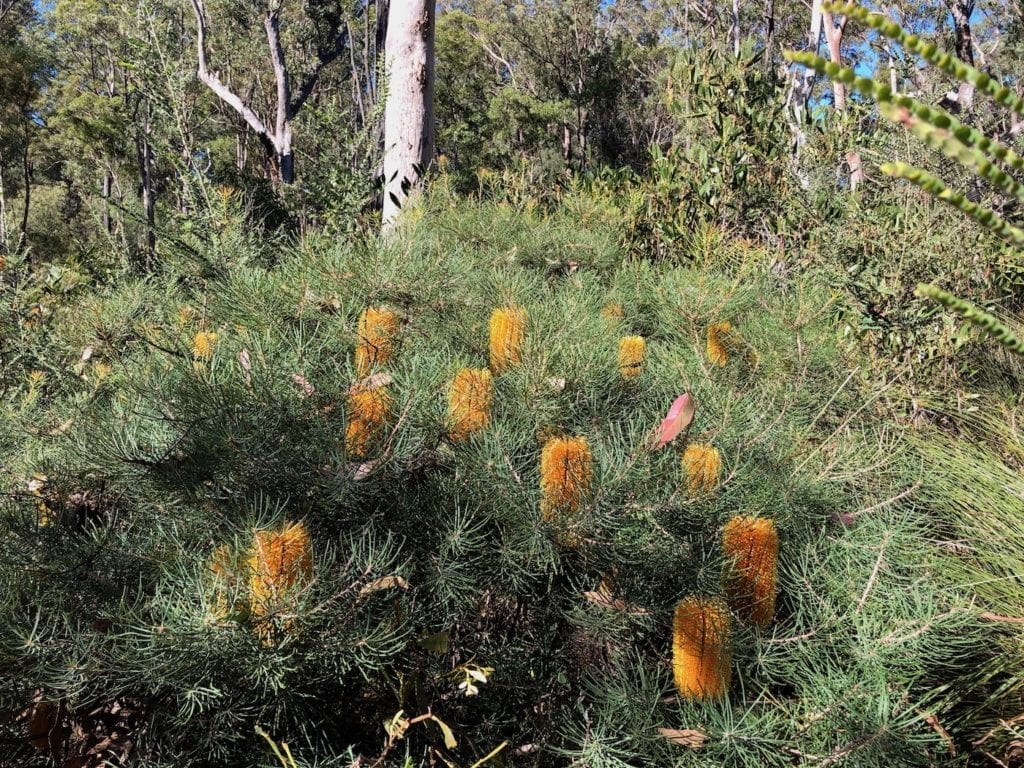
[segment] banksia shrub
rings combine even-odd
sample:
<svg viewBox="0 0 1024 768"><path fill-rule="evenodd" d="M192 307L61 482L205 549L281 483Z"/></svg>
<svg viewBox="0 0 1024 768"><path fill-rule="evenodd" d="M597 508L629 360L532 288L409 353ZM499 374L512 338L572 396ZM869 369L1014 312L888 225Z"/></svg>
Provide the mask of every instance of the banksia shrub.
<svg viewBox="0 0 1024 768"><path fill-rule="evenodd" d="M719 482L722 464L721 455L717 448L704 444L691 444L685 449L682 459L682 466L686 477L688 489L690 496L696 496L713 493Z"/></svg>
<svg viewBox="0 0 1024 768"><path fill-rule="evenodd" d="M491 372L486 369L461 369L454 378L449 393L449 435L453 441L463 441L473 433L487 427L490 421L490 414L493 397L493 380Z"/></svg>
<svg viewBox="0 0 1024 768"><path fill-rule="evenodd" d="M687 597L678 603L674 613L673 632L673 671L675 683L680 695L687 698L700 699L718 698L727 691L731 678L731 622L727 608L720 600L695 597Z"/></svg>
<svg viewBox="0 0 1024 768"><path fill-rule="evenodd" d="M384 364L391 360L394 354L395 342L399 326L399 319L396 313L382 308L369 307L360 314L357 331L358 340L355 352L355 365L357 376L362 377L368 376L373 367Z"/></svg>
<svg viewBox="0 0 1024 768"><path fill-rule="evenodd" d="M525 334L526 312L521 307L511 306L494 310L490 318L489 329L490 367L493 373L499 374L521 362L522 346Z"/></svg>
<svg viewBox="0 0 1024 768"><path fill-rule="evenodd" d="M312 548L310 536L303 524L286 522L279 530L259 530L255 533L253 545L247 560L249 576L252 615L256 618L265 617L282 607L284 601L297 590L308 584L312 578Z"/></svg>
<svg viewBox="0 0 1024 768"><path fill-rule="evenodd" d="M376 443L382 436L392 411L392 400L384 386L362 387L357 385L347 396L346 412L347 422L345 437L346 454L352 458L365 458Z"/></svg>
<svg viewBox="0 0 1024 768"><path fill-rule="evenodd" d="M775 612L779 543L778 535L774 522L766 518L735 516L724 526L722 537L722 548L728 560L725 582L726 597L732 610L743 620L763 628L771 622Z"/></svg>
<svg viewBox="0 0 1024 768"><path fill-rule="evenodd" d="M631 379L639 376L642 371L643 362L645 357L645 341L643 337L637 336L623 337L619 345L618 362L620 375L625 379Z"/></svg>
<svg viewBox="0 0 1024 768"><path fill-rule="evenodd" d="M215 332L199 331L193 338L192 347L193 356L199 360L207 360L212 358L218 342L218 334Z"/></svg>
<svg viewBox="0 0 1024 768"><path fill-rule="evenodd" d="M138 712L146 731L135 734L139 765L247 767L267 762L266 744L252 737L258 724L293 747L298 765L427 763L443 751L464 766L502 744L538 744L526 763L750 768L800 755L839 756L856 767L934 765L944 740L907 713L954 657L968 658L986 637L927 582L934 555L901 505L884 506L852 528L832 526L827 515L896 494L895 471L875 467L875 430L857 431L862 398L835 390L836 373L862 361L838 345L826 311L834 297L793 273L795 291L778 291L773 273L745 272L743 281L677 260L635 264L619 257L610 236L608 271L550 272L548 217L511 228L531 240L528 265L505 258L517 243L507 226L474 227L455 239L446 207L402 231L410 247L338 244L315 238L282 254L225 264L201 284L171 264L147 280L81 297L85 310L54 313L52 358L37 350L8 374L0 428L0 530L9 556L0 559L0 623L9 638L0 672L0 707L22 712L41 697L61 705L63 721L88 738L83 755L112 735L87 719L108 702ZM785 522L794 584L775 620L779 643L736 629L731 651L742 685L711 707L699 701L725 692L729 672L728 615L717 601L677 602L706 591L724 563L722 522L753 511ZM338 374L354 361L355 312L346 337L335 313L373 293L401 296L416 337L400 331L391 361L352 383ZM703 343L710 317L738 321L772 363L737 387L730 377L710 377ZM523 296L523 310L497 312L498 352L522 349L521 365L505 377L452 365L479 357L496 296ZM635 333L658 340L658 366L644 357L641 386L623 385L617 368L620 337ZM66 362L87 345L118 366L98 394ZM0 725L8 764L35 764L23 720ZM37 471L48 475L53 522L41 529L27 482ZM109 512L81 517L66 499L79 487L117 500ZM211 367L186 349L200 328L223 334ZM611 295L627 304L632 331L597 314ZM663 668L670 634L680 694L666 701ZM575 218L556 256L587 259ZM858 608L885 535L886 571ZM656 734L660 729L707 741L693 750ZM175 320L182 302L204 308L184 329ZM443 728L420 718L431 713L453 731L460 747L446 749ZM156 340L155 344L122 343L122 328ZM728 493L704 496L725 481L724 453L730 450ZM893 627L905 627L913 642L893 644ZM490 202L468 207L487 224ZM537 360L526 359L526 317ZM100 746L87 759L121 759ZM472 247L464 247L480 231L498 233ZM512 208L493 221L517 223Z"/></svg>
<svg viewBox="0 0 1024 768"><path fill-rule="evenodd" d="M577 511L590 495L593 482L593 461L590 447L584 437L549 439L542 450L540 475L541 509L544 520L549 522L556 521L569 522L565 517Z"/></svg>
<svg viewBox="0 0 1024 768"><path fill-rule="evenodd" d="M712 364L719 367L723 367L729 362L731 352L730 348L733 331L731 323L726 321L712 324L707 331L707 357Z"/></svg>

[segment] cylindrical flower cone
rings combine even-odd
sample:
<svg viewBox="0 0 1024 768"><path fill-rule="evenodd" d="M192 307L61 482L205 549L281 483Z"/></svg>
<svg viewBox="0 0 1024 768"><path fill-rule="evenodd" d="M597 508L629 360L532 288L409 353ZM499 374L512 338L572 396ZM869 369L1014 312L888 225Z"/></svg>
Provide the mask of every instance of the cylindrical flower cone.
<svg viewBox="0 0 1024 768"><path fill-rule="evenodd" d="M357 331L358 341L355 352L355 366L357 375L361 378L368 376L373 367L388 363L394 355L395 341L399 327L399 319L396 313L382 308L369 307L360 314Z"/></svg>
<svg viewBox="0 0 1024 768"><path fill-rule="evenodd" d="M777 530L772 520L764 518L736 516L725 525L722 536L723 550L729 561L726 572L725 591L730 607L742 620L764 628L771 622L775 611L779 542Z"/></svg>
<svg viewBox="0 0 1024 768"><path fill-rule="evenodd" d="M709 328L707 334L707 357L712 364L719 367L723 367L729 362L730 356L729 346L732 329L731 323L726 321L713 324Z"/></svg>
<svg viewBox="0 0 1024 768"><path fill-rule="evenodd" d="M621 339L619 344L618 359L619 372L622 378L628 380L640 376L645 358L645 341L643 337L637 336L629 336Z"/></svg>
<svg viewBox="0 0 1024 768"><path fill-rule="evenodd" d="M721 471L722 463L720 452L712 446L703 444L691 444L685 450L682 459L682 464L686 477L690 496L696 496L713 493L718 485Z"/></svg>
<svg viewBox="0 0 1024 768"><path fill-rule="evenodd" d="M192 350L194 358L198 360L208 360L212 358L216 348L218 340L218 334L214 332L201 331L195 334L192 344Z"/></svg>
<svg viewBox="0 0 1024 768"><path fill-rule="evenodd" d="M449 435L453 441L461 441L466 439L472 434L487 427L490 421L490 415L493 398L493 377L488 369L461 369L454 378L449 393Z"/></svg>
<svg viewBox="0 0 1024 768"><path fill-rule="evenodd" d="M548 522L555 522L571 527L571 517L585 502L590 496L594 475L592 454L586 439L582 437L549 439L542 450L540 475L541 509L543 519Z"/></svg>
<svg viewBox="0 0 1024 768"><path fill-rule="evenodd" d="M673 626L673 670L676 687L683 697L695 699L708 699L720 697L727 691L731 678L731 622L727 608L720 600L695 597L688 597L679 602L675 610Z"/></svg>
<svg viewBox="0 0 1024 768"><path fill-rule="evenodd" d="M489 321L489 335L490 369L495 374L499 374L520 363L527 316L524 309L514 306L494 310Z"/></svg>
<svg viewBox="0 0 1024 768"><path fill-rule="evenodd" d="M346 406L346 414L347 422L345 438L346 454L351 458L364 459L382 436L387 423L391 416L392 401L384 386L369 388L357 388L348 395Z"/></svg>
<svg viewBox="0 0 1024 768"><path fill-rule="evenodd" d="M252 617L259 619L288 606L288 598L312 580L312 548L310 536L303 523L285 523L280 530L257 530L247 563L249 573ZM265 622L257 625L257 630L265 640L270 640L269 629ZM284 626L285 631L291 627L291 622L287 621Z"/></svg>

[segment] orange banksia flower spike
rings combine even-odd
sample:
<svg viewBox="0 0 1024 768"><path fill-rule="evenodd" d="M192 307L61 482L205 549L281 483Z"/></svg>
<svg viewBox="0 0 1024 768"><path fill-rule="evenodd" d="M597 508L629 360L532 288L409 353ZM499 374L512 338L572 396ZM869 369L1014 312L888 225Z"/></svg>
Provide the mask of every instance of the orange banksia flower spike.
<svg viewBox="0 0 1024 768"><path fill-rule="evenodd" d="M592 453L584 437L556 438L548 439L542 450L540 485L542 495L541 508L543 519L549 522L578 510L590 495L594 476Z"/></svg>
<svg viewBox="0 0 1024 768"><path fill-rule="evenodd" d="M346 405L347 424L345 438L346 454L352 458L365 458L375 443L380 439L391 416L392 400L383 386L371 388L358 387L349 393Z"/></svg>
<svg viewBox="0 0 1024 768"><path fill-rule="evenodd" d="M691 444L685 450L682 459L682 465L686 475L689 494L694 496L713 493L719 482L722 464L720 452L712 446L703 444Z"/></svg>
<svg viewBox="0 0 1024 768"><path fill-rule="evenodd" d="M779 540L777 530L773 521L766 518L736 516L725 525L722 536L723 550L730 562L727 566L725 590L729 604L741 619L763 628L769 624L774 616L777 587Z"/></svg>
<svg viewBox="0 0 1024 768"><path fill-rule="evenodd" d="M361 378L368 376L373 367L389 362L394 355L396 338L399 327L399 319L397 314L389 310L381 308L369 307L360 314L357 331L358 341L355 352L355 364L357 376Z"/></svg>
<svg viewBox="0 0 1024 768"><path fill-rule="evenodd" d="M192 348L193 356L198 360L207 360L212 358L218 342L218 334L214 332L200 331L193 337Z"/></svg>
<svg viewBox="0 0 1024 768"><path fill-rule="evenodd" d="M259 530L255 532L254 542L247 561L249 576L253 618L261 618L287 605L284 601L297 590L309 584L312 580L313 568L311 539L303 523L286 523L278 530ZM265 639L269 639L268 628L264 626L258 629ZM285 624L285 630L291 627L290 621Z"/></svg>
<svg viewBox="0 0 1024 768"><path fill-rule="evenodd" d="M461 369L454 377L449 393L449 418L450 424L449 435L453 441L465 440L473 433L487 427L490 421L490 414L493 398L493 377L488 369Z"/></svg>
<svg viewBox="0 0 1024 768"><path fill-rule="evenodd" d="M629 336L621 339L619 344L618 361L620 375L626 380L638 377L641 373L645 356L645 341L643 337L637 336Z"/></svg>
<svg viewBox="0 0 1024 768"><path fill-rule="evenodd" d="M729 362L731 337L734 331L730 322L719 322L710 326L707 333L707 357L712 364L719 367L723 367Z"/></svg>
<svg viewBox="0 0 1024 768"><path fill-rule="evenodd" d="M495 374L499 374L521 362L522 348L527 317L525 310L516 305L494 310L489 321L489 335L490 369Z"/></svg>
<svg viewBox="0 0 1024 768"><path fill-rule="evenodd" d="M720 600L695 597L687 597L678 603L674 613L673 632L673 670L676 687L683 697L697 699L708 699L720 697L727 691L731 678L731 621L726 607Z"/></svg>

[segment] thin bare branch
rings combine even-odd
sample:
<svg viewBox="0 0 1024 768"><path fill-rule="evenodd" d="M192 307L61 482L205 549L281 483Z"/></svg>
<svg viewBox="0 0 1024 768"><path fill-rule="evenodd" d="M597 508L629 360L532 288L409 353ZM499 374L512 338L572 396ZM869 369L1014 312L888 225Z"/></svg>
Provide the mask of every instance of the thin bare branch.
<svg viewBox="0 0 1024 768"><path fill-rule="evenodd" d="M257 134L274 144L276 139L261 118L249 107L226 85L219 78L216 73L210 71L207 60L206 43L207 24L204 0L191 0L197 23L197 75L200 81L206 85L224 102L234 109Z"/></svg>

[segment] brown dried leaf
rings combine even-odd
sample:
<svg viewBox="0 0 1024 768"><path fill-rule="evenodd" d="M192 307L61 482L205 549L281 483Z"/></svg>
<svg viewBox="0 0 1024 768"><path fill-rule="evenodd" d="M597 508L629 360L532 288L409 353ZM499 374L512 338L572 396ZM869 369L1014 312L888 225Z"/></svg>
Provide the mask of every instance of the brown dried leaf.
<svg viewBox="0 0 1024 768"><path fill-rule="evenodd" d="M390 374L384 373L378 373L359 381L352 385L349 390L350 394L371 391L389 385L393 382L393 378Z"/></svg>
<svg viewBox="0 0 1024 768"><path fill-rule="evenodd" d="M360 463L350 463L348 466L351 473L351 479L358 482L369 476L377 466L381 464L381 459L372 460Z"/></svg>
<svg viewBox="0 0 1024 768"><path fill-rule="evenodd" d="M379 591L397 587L403 589L407 589L409 585L406 579L400 576L388 576L378 578L368 583L361 588L359 593L360 597Z"/></svg>
<svg viewBox="0 0 1024 768"><path fill-rule="evenodd" d="M701 749L708 739L708 735L702 731L693 729L680 729L658 728L657 731L661 736L678 745L692 749Z"/></svg>
<svg viewBox="0 0 1024 768"><path fill-rule="evenodd" d="M600 607L625 613L628 615L646 615L648 612L644 609L633 606L618 598L614 598L608 585L603 579L597 590L585 592L584 597L590 602Z"/></svg>

